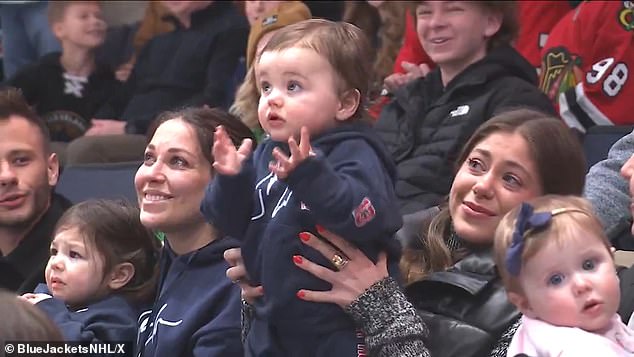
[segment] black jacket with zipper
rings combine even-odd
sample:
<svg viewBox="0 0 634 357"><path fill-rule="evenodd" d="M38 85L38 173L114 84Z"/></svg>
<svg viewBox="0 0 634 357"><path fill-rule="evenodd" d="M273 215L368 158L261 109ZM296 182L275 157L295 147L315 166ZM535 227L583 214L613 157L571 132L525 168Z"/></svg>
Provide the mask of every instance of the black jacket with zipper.
<svg viewBox="0 0 634 357"><path fill-rule="evenodd" d="M502 46L490 51L485 58L467 67L443 88L439 69L434 70L425 77L414 81L395 93L395 99L384 108L375 126L388 148L397 164L396 192L402 213L410 213L438 205L449 191L454 175L455 162L463 146L479 125L505 109L520 107L526 107L555 115L552 104L537 86L537 76L534 68L512 47Z"/></svg>
<svg viewBox="0 0 634 357"><path fill-rule="evenodd" d="M245 51L248 34L248 23L231 2L225 1L217 1L191 15L191 27L186 28L172 16L167 16L165 20L174 22L175 30L155 36L141 50L129 79L117 94L104 104L94 116L100 119L118 119L127 121L126 131L131 134L145 134L155 117L161 112L191 106L228 107L228 98L233 96L232 78L239 62L240 57Z"/></svg>
<svg viewBox="0 0 634 357"><path fill-rule="evenodd" d="M415 307L429 329L431 338L425 342L432 356L453 357L476 357L489 356L503 335L522 315L509 301L492 257L491 248L485 248L472 253L445 271L432 273L422 281L415 282L407 287L406 294Z"/></svg>

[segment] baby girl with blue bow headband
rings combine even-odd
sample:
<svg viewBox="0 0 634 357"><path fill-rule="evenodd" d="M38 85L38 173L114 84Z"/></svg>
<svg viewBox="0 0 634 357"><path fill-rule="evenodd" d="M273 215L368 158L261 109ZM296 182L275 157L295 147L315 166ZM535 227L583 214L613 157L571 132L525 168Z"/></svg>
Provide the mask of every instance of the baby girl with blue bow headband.
<svg viewBox="0 0 634 357"><path fill-rule="evenodd" d="M598 220L594 215L588 202L584 198L569 196L545 195L510 211L501 221L496 231L494 244L496 264L507 291L508 298L523 314L521 324L514 336L508 350L507 356L525 355L545 357L550 356L634 356L634 332L624 325L617 313L620 301L620 290L610 245Z"/></svg>

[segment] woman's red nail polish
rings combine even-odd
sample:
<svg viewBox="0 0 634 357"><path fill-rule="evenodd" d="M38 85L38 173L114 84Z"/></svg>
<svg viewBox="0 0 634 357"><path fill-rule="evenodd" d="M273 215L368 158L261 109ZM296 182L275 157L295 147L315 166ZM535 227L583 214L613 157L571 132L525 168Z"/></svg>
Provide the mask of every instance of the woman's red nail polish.
<svg viewBox="0 0 634 357"><path fill-rule="evenodd" d="M303 263L303 259L302 257L298 255L294 255L293 258L294 263L300 265Z"/></svg>
<svg viewBox="0 0 634 357"><path fill-rule="evenodd" d="M305 292L301 290L297 292L296 295L299 299L304 299L305 297Z"/></svg>
<svg viewBox="0 0 634 357"><path fill-rule="evenodd" d="M325 231L324 227L320 225L316 225L317 232L321 234L322 233Z"/></svg>
<svg viewBox="0 0 634 357"><path fill-rule="evenodd" d="M302 241L306 242L310 239L310 235L309 234L305 232L301 232L300 234L299 232L299 237Z"/></svg>

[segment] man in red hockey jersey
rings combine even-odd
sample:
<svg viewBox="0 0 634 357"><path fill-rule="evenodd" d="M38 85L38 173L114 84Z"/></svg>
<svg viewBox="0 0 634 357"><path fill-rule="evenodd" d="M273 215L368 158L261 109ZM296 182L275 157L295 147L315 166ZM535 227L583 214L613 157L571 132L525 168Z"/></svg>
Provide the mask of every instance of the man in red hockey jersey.
<svg viewBox="0 0 634 357"><path fill-rule="evenodd" d="M633 104L634 92L634 84L629 72L634 64L634 1L588 1L582 3L562 19L552 30L542 51L542 62L540 87L553 101L561 116L569 126L584 132L590 127L596 125L615 125L634 124Z"/></svg>

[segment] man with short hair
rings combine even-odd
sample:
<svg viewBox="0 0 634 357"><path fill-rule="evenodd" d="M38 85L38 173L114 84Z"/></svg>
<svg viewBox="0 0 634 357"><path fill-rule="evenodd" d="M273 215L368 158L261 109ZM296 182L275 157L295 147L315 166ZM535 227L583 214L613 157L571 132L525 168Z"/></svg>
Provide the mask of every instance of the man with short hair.
<svg viewBox="0 0 634 357"><path fill-rule="evenodd" d="M13 88L0 90L0 287L18 292L31 291L37 283L44 282L44 269L49 257L49 248L55 223L71 203L63 197L52 192L59 175L59 162L56 154L51 152L49 135L45 124L28 105L19 91Z"/></svg>

